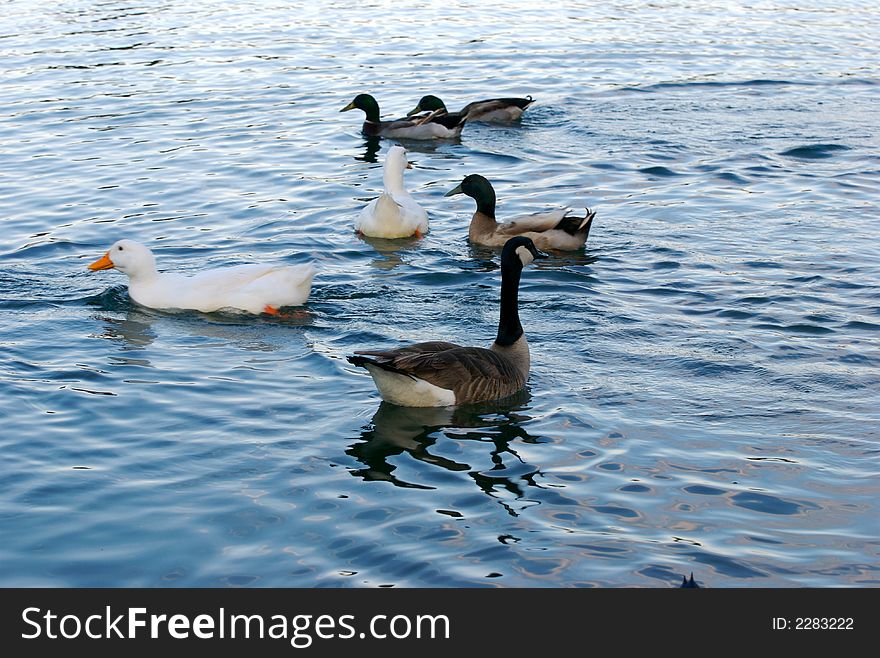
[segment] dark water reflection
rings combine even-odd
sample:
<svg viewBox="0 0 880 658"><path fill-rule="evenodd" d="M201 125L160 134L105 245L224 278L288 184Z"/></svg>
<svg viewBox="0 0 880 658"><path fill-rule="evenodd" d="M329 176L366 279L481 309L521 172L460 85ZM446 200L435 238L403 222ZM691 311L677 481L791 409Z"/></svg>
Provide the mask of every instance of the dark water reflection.
<svg viewBox="0 0 880 658"><path fill-rule="evenodd" d="M382 139L373 137L364 138L364 150L363 154L355 157L355 160L371 163L377 163L378 159L377 155L381 148Z"/></svg>
<svg viewBox="0 0 880 658"><path fill-rule="evenodd" d="M518 480L530 478L519 472L514 480L492 472L506 472L505 460L515 460L525 464L510 444L515 441L540 444L540 438L530 436L521 424L530 419L527 414L530 395L526 390L515 395L500 402L451 408L430 408L426 409L406 408L382 402L366 428L362 431L359 442L351 445L345 452L365 466L350 471L352 475L371 481L384 481L403 488L434 489L432 485L401 480L393 474L397 467L391 460L396 457L405 455L422 463L456 472L467 472L481 490L491 497L498 486L520 497L524 494ZM430 448L447 437L467 441L476 441L486 444L486 451L493 465L488 471L476 470L469 464L432 454Z"/></svg>

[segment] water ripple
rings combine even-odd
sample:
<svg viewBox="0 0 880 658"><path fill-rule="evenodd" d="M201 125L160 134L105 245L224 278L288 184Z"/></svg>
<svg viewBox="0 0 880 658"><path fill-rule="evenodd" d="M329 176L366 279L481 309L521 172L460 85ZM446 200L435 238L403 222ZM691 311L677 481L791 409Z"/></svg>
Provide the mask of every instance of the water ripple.
<svg viewBox="0 0 880 658"><path fill-rule="evenodd" d="M383 21L353 4L218 2L15 4L0 12L0 49L7 83L0 115L0 259L0 413L3 417L0 519L4 586L298 586L345 587L677 586L692 570L702 586L863 586L877 583L876 549L880 295L875 204L880 175L875 34L858 8L807 1L795 7L621 3L547 9L518 3L395 3ZM529 389L509 401L456 409L412 410L381 404L370 379L344 360L353 349L435 338L487 346L496 333L499 265L496 250L470 247L465 237L474 202L442 196L470 172L494 181L500 218L567 205L599 211L587 248L537 263L523 274L521 317L533 351ZM152 246L163 269L184 271L256 261L317 262L319 271L309 304L291 319L150 311L132 302L119 272L89 273L85 266L123 235ZM361 240L352 229L358 209L381 192L381 164L392 142L362 138L359 117L338 112L359 91L375 93L385 117L401 116L425 93L437 93L453 108L483 97L530 94L538 100L515 126L468 125L459 140L404 144L414 165L406 185L430 213L431 231L419 241Z"/></svg>

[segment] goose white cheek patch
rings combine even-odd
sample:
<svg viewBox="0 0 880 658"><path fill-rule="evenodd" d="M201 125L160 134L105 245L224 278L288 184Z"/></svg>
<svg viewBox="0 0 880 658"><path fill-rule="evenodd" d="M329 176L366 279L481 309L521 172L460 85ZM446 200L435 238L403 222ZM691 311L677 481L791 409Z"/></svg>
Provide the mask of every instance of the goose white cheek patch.
<svg viewBox="0 0 880 658"><path fill-rule="evenodd" d="M516 249L516 252L523 265L526 266L532 262L533 262L534 258L531 252L525 246L521 246Z"/></svg>

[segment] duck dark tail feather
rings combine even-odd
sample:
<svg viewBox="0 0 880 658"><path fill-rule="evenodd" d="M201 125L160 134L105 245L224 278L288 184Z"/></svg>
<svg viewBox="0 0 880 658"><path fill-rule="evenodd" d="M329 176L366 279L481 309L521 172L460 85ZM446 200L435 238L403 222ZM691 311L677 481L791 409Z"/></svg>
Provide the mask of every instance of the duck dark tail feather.
<svg viewBox="0 0 880 658"><path fill-rule="evenodd" d="M566 216L557 224L555 228L562 230L573 236L583 232L586 233L585 240L588 235L596 212L586 208L586 217Z"/></svg>
<svg viewBox="0 0 880 658"><path fill-rule="evenodd" d="M596 211L591 211L588 207L586 210L587 214L580 226L579 231L583 231L585 233L584 240L586 242L589 236L590 230L592 226L593 220L596 214Z"/></svg>

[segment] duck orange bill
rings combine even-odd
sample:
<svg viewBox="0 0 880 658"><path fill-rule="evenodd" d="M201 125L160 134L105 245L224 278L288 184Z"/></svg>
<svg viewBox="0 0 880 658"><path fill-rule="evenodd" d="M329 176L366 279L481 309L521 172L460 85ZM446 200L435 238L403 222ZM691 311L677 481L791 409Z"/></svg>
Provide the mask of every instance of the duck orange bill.
<svg viewBox="0 0 880 658"><path fill-rule="evenodd" d="M87 266L89 270L95 271L111 269L115 266L109 256L109 252L107 252L99 259Z"/></svg>

